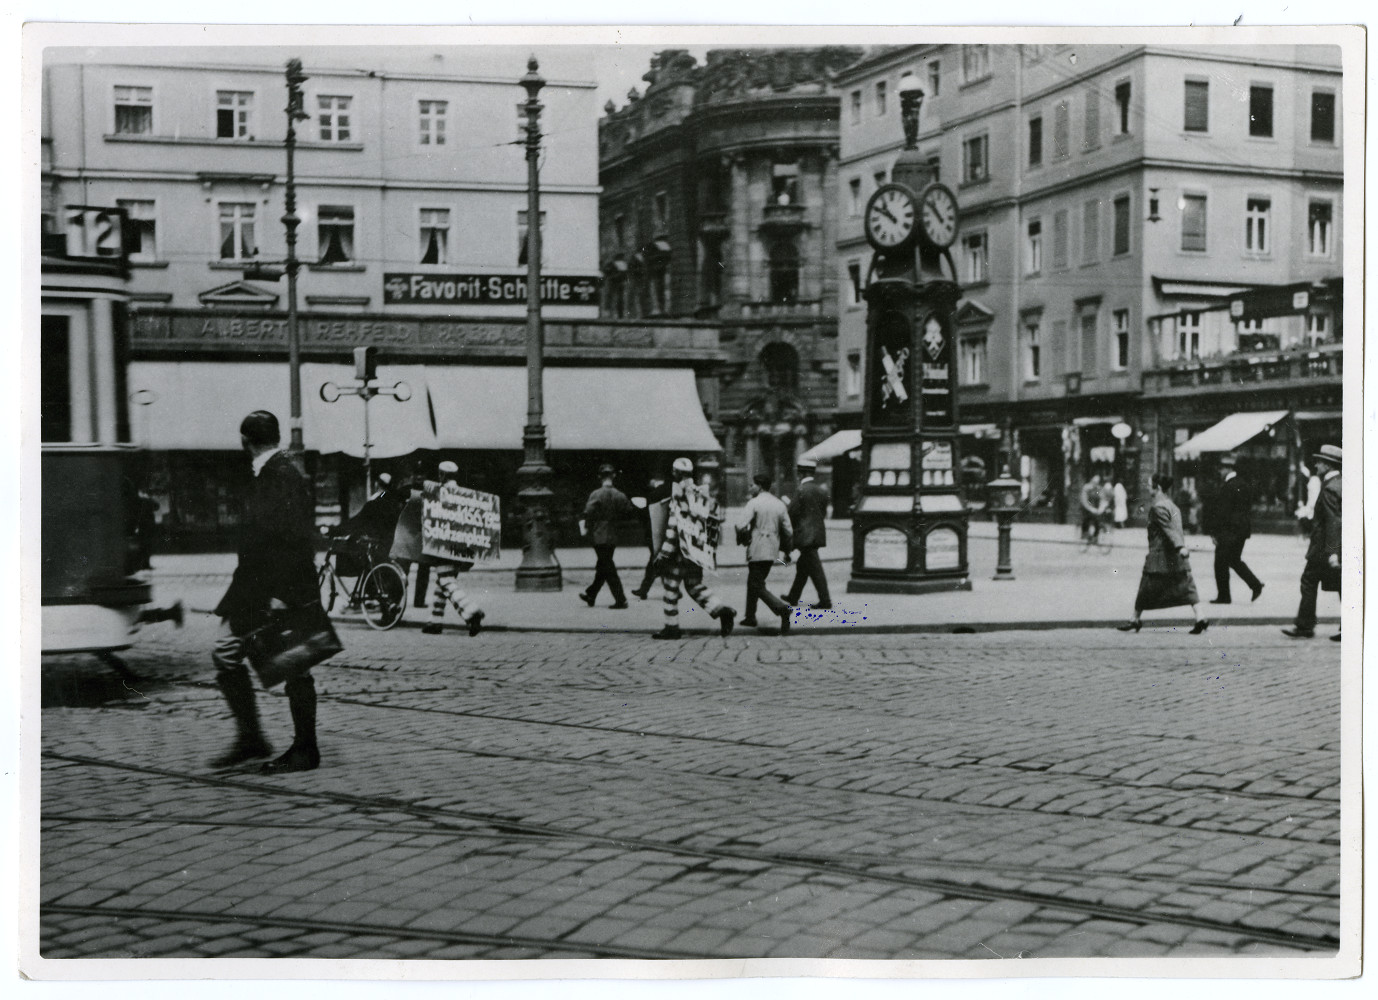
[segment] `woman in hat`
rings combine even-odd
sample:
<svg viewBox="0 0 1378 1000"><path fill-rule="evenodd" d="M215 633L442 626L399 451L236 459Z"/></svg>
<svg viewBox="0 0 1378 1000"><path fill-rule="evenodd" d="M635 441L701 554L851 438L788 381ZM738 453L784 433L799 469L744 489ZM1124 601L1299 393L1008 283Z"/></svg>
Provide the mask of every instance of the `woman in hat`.
<svg viewBox="0 0 1378 1000"><path fill-rule="evenodd" d="M1151 480L1152 494L1148 510L1148 539L1149 549L1142 572L1133 615L1129 621L1117 627L1121 631L1139 632L1142 624L1142 611L1190 605L1195 621L1191 634L1202 634L1210 623L1200 615L1197 607L1199 599L1187 556L1180 511L1167 494L1173 484L1172 477L1157 473Z"/></svg>

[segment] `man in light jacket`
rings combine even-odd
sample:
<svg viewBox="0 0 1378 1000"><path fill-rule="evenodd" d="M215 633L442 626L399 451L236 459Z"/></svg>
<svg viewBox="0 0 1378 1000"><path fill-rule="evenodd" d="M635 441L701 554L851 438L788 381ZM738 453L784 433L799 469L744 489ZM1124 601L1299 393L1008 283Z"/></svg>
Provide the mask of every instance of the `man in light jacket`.
<svg viewBox="0 0 1378 1000"><path fill-rule="evenodd" d="M782 551L788 552L793 544L790 516L786 505L769 491L773 481L767 475L756 475L751 490L752 497L745 509L747 520L741 531L747 547L748 574L745 609L741 624L750 627L756 626L755 611L758 599L780 618L780 634L789 633L793 608L767 589L766 582L771 568Z"/></svg>

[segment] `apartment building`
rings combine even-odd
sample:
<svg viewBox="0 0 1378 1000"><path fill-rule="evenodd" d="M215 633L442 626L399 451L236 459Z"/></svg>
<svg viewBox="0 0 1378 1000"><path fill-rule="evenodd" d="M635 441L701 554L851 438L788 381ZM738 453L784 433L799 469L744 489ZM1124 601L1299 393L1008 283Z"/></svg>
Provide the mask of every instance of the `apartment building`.
<svg viewBox="0 0 1378 1000"><path fill-rule="evenodd" d="M66 205L117 208L130 272L115 320L128 344L132 434L151 454L150 482L171 545L222 544L233 525L238 416L258 406L288 417L287 282L266 280L256 264L279 270L285 257L286 60L303 62L303 115L296 124L295 173L304 436L323 521L348 513L362 497L363 403L350 396L328 405L318 397L319 383L351 381L350 352L358 345L378 347L381 380L408 382L412 400L376 399L369 408L373 469L410 472L419 459L459 458L470 484L513 497L525 414L527 178L519 80L528 67L526 48L412 47L45 50L43 86L43 204L46 246L66 240ZM544 79L541 158L542 296L547 329L546 414L562 519L587 489L584 465L612 459L636 474L671 451L717 452L698 400L696 373L719 361L715 332L690 322L651 327L599 320L598 160L591 51L581 46L537 52ZM683 412L656 434L632 434L617 429L655 421L644 400L669 397ZM609 384L626 420L608 418Z"/></svg>
<svg viewBox="0 0 1378 1000"><path fill-rule="evenodd" d="M919 145L961 201L961 230L951 262L965 293L958 312L964 454L982 456L987 477L1006 459L1023 484L1031 518L1070 519L1082 482L1095 471L1122 478L1132 495L1147 496L1147 476L1162 468L1189 482L1209 472L1223 432L1257 490L1261 516L1287 525L1298 491L1297 463L1318 441L1339 441L1343 173L1339 49L1313 46L933 45L879 51L837 77L845 107L840 136L838 276L845 295L839 318L839 424L859 427L865 342L864 286L870 254L859 224L867 197L884 179L903 142L893 93L902 75L911 74L925 91ZM1202 442L1197 436L1238 413L1228 429ZM1113 436L1116 425L1128 425L1128 438Z"/></svg>

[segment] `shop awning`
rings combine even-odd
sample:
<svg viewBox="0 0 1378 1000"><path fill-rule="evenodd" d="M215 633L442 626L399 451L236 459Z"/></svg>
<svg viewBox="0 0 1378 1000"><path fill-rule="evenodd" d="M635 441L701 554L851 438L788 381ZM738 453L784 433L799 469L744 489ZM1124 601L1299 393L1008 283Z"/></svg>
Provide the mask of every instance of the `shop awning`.
<svg viewBox="0 0 1378 1000"><path fill-rule="evenodd" d="M817 462L830 460L860 447L861 443L861 431L857 429L839 431L802 453L801 459L806 458Z"/></svg>
<svg viewBox="0 0 1378 1000"><path fill-rule="evenodd" d="M654 451L715 452L721 449L705 418L692 370L685 368L580 368L546 367L544 375L544 414L549 448L567 451ZM522 366L432 366L426 370L440 448L520 450L527 411L527 370Z"/></svg>
<svg viewBox="0 0 1378 1000"><path fill-rule="evenodd" d="M561 450L613 450L715 452L721 449L704 416L692 369L550 368L545 369L545 416L549 448ZM369 402L369 427L372 458L394 457L417 450L446 448L520 450L526 417L527 377L525 367L380 365L379 385L407 382L412 396L406 403L381 395ZM129 368L129 391L149 390L150 405L130 407L135 442L153 450L239 450L238 421L253 409L266 409L278 415L285 439L288 433L289 390L286 364L223 362L134 362ZM308 451L363 456L363 402L348 395L328 404L318 396L322 383L353 384L353 366L304 363L301 369L304 444Z"/></svg>
<svg viewBox="0 0 1378 1000"><path fill-rule="evenodd" d="M1194 458L1203 453L1231 451L1267 430L1287 416L1288 410L1247 412L1233 414L1175 448L1174 453L1178 459Z"/></svg>
<svg viewBox="0 0 1378 1000"><path fill-rule="evenodd" d="M154 450L240 450L238 428L241 418L252 410L266 409L278 416L285 442L289 434L290 398L287 365L279 363L145 362L129 364L129 391L151 402L130 407L135 443ZM403 403L387 396L376 396L369 404L370 453L373 458L386 458L437 447L427 407L425 365L383 365L378 368L379 385L390 387L402 380L411 388L411 399ZM325 403L318 394L323 383L354 384L353 366L306 363L301 366L301 382L304 446L311 451L363 456L364 404L358 397L343 396L334 403Z"/></svg>

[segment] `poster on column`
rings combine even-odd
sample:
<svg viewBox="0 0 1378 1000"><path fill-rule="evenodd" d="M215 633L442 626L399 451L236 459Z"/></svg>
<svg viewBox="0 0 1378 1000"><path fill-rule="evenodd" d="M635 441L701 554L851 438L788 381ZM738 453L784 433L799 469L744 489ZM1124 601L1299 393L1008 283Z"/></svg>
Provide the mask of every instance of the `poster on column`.
<svg viewBox="0 0 1378 1000"><path fill-rule="evenodd" d="M496 560L500 555L500 531L501 521L500 500L498 496L449 483L428 482L424 483L422 514L422 551L425 556L455 561L473 561Z"/></svg>
<svg viewBox="0 0 1378 1000"><path fill-rule="evenodd" d="M954 384L949 333L938 314L930 313L922 322L919 337L919 348L921 355L920 383L921 409L921 426L926 429L951 427L953 423L954 406L953 402Z"/></svg>

